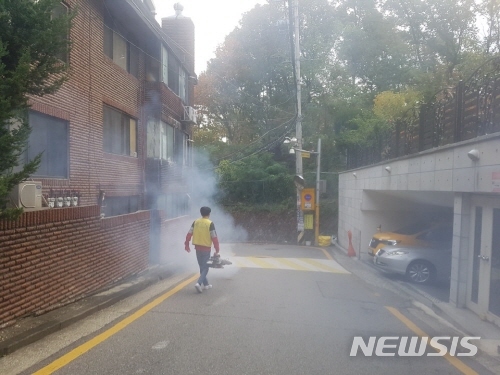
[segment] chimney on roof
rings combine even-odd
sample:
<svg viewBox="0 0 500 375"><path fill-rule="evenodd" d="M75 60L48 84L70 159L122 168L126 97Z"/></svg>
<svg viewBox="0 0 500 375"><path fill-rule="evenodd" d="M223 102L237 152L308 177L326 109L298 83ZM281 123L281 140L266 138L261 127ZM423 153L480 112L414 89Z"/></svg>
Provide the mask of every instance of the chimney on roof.
<svg viewBox="0 0 500 375"><path fill-rule="evenodd" d="M184 8L179 2L174 4L175 15L164 18L162 18L162 29L173 42L169 44L178 54L182 64L185 66L189 74L195 74L194 65L195 43L194 24L190 18L181 14Z"/></svg>
<svg viewBox="0 0 500 375"><path fill-rule="evenodd" d="M181 3L175 3L174 6L174 8L176 16L177 17L181 16L182 18L182 12L184 8Z"/></svg>

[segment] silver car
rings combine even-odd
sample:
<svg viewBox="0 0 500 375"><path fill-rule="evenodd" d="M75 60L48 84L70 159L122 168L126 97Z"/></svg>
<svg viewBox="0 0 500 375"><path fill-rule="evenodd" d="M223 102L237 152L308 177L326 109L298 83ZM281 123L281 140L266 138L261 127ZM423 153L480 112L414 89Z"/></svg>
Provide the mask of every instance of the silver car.
<svg viewBox="0 0 500 375"><path fill-rule="evenodd" d="M387 272L404 275L413 282L423 284L438 280L448 280L451 272L451 247L434 248L422 247L392 247L385 247L379 250L374 257L373 261L376 267Z"/></svg>

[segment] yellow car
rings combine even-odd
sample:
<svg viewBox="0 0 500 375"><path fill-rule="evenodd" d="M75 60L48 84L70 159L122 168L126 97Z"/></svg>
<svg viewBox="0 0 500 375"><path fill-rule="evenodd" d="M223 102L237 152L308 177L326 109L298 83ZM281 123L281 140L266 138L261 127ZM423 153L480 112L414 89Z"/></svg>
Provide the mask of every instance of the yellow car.
<svg viewBox="0 0 500 375"><path fill-rule="evenodd" d="M407 226L393 232L379 232L374 234L369 244L368 253L373 256L377 253L379 249L389 246L408 246L431 247L439 247L451 245L453 231L452 222L442 222L434 223L426 221L422 221Z"/></svg>

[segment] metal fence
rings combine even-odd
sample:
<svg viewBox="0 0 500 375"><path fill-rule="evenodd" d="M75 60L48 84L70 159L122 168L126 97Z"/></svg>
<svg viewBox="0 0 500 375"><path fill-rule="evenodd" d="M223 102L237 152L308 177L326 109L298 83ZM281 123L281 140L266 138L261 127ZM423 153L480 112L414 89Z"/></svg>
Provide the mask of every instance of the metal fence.
<svg viewBox="0 0 500 375"><path fill-rule="evenodd" d="M390 131L382 132L376 136L369 146L351 146L346 149L346 169L351 169L378 163L387 160L413 154L441 146L471 139L485 135L500 132L500 59L496 58L478 68L469 79L460 82L456 87L439 92L432 103L422 104L413 118L418 119L413 121L398 121Z"/></svg>

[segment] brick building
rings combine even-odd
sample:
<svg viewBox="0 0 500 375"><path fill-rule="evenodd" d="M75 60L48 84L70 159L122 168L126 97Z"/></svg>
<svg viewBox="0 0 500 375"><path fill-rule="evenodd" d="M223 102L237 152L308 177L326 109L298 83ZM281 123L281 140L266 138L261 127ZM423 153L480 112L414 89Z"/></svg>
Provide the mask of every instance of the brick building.
<svg viewBox="0 0 500 375"><path fill-rule="evenodd" d="M68 0L61 3L61 11L76 8L77 12L70 35L73 44L71 54L66 57L71 69L70 78L56 94L31 98L30 123L32 129L26 159L44 151L41 165L28 184L36 196L31 201L30 188L20 189L16 204L28 202L26 211L17 222L0 222L0 326L9 324L25 314L40 313L82 297L120 279L141 271L157 258L153 245L168 225L165 219L179 218L187 212L187 188L184 176L191 162L191 126L197 120L193 106L193 87L196 82L194 70L194 25L189 18L182 16L182 6L175 4L176 15L162 19L161 27L156 20L153 3L149 0Z"/></svg>

